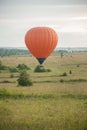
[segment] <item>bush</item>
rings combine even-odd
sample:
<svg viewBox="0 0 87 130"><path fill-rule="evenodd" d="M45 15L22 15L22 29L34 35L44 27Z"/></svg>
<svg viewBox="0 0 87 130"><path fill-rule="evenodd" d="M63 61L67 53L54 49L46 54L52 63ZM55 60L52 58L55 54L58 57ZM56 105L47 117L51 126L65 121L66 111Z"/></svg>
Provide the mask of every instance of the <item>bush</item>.
<svg viewBox="0 0 87 130"><path fill-rule="evenodd" d="M3 81L0 82L2 83L11 83L11 82L7 80L3 80Z"/></svg>
<svg viewBox="0 0 87 130"><path fill-rule="evenodd" d="M13 78L15 76L12 74L11 73L10 78Z"/></svg>
<svg viewBox="0 0 87 130"><path fill-rule="evenodd" d="M51 69L46 69L46 72L51 72Z"/></svg>
<svg viewBox="0 0 87 130"><path fill-rule="evenodd" d="M78 63L77 67L81 66L79 65Z"/></svg>
<svg viewBox="0 0 87 130"><path fill-rule="evenodd" d="M35 72L51 72L51 70L49 69L45 69L44 66L40 65L36 66L36 67L34 71Z"/></svg>
<svg viewBox="0 0 87 130"><path fill-rule="evenodd" d="M72 74L72 71L70 69L69 74Z"/></svg>
<svg viewBox="0 0 87 130"><path fill-rule="evenodd" d="M8 69L8 67L3 65L0 65L0 70L4 70Z"/></svg>
<svg viewBox="0 0 87 130"><path fill-rule="evenodd" d="M8 69L10 70L9 71L13 73L14 72L18 72L18 69L13 67Z"/></svg>
<svg viewBox="0 0 87 130"><path fill-rule="evenodd" d="M60 79L60 82L63 83L65 81L62 79Z"/></svg>
<svg viewBox="0 0 87 130"><path fill-rule="evenodd" d="M37 65L34 71L35 72L45 72L45 70L43 66L41 65Z"/></svg>
<svg viewBox="0 0 87 130"><path fill-rule="evenodd" d="M59 76L67 76L67 73L65 71L64 73Z"/></svg>
<svg viewBox="0 0 87 130"><path fill-rule="evenodd" d="M30 81L29 75L25 72L27 71L22 71L24 72L21 72L19 77L17 81L18 81L18 85L23 86L31 86L32 84L31 79Z"/></svg>
<svg viewBox="0 0 87 130"><path fill-rule="evenodd" d="M20 64L16 67L20 70L26 69L25 70L31 69L26 65L24 64Z"/></svg>

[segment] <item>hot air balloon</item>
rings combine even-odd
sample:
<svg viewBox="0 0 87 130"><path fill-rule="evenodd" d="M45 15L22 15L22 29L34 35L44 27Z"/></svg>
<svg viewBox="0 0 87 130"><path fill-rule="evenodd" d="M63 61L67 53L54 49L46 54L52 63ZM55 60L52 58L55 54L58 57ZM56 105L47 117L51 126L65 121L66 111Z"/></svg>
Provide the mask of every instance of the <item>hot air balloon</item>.
<svg viewBox="0 0 87 130"><path fill-rule="evenodd" d="M47 27L34 27L36 28L32 28L26 33L25 38L25 43L30 52L36 57L40 64L42 64L47 57L51 54L57 45L58 39L57 33L51 28Z"/></svg>

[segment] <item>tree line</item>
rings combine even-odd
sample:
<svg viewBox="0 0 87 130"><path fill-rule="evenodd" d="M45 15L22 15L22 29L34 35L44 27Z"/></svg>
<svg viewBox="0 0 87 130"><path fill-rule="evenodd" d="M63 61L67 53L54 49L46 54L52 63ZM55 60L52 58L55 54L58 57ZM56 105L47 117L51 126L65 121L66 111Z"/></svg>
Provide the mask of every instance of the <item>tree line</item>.
<svg viewBox="0 0 87 130"><path fill-rule="evenodd" d="M1 57L5 56L9 56L20 55L29 55L30 54L28 50L24 49L20 49L12 48L0 48L0 55Z"/></svg>

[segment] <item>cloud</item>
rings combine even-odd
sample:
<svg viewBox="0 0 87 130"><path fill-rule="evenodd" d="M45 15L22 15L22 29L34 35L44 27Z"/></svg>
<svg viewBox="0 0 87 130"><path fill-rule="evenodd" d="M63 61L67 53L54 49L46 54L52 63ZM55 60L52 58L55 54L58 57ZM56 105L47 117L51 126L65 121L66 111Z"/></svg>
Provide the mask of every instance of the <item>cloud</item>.
<svg viewBox="0 0 87 130"><path fill-rule="evenodd" d="M34 5L32 1L28 5L25 1L25 4L23 0L20 5L18 0L12 1L10 1L11 3L8 2L8 0L3 0L3 4L1 5L0 3L0 37L0 47L1 45L8 46L24 46L24 37L27 30L35 26L48 26L54 28L58 34L61 40L60 41L60 46L67 46L69 43L72 47L72 43L70 41L70 37L72 41L72 42L76 44L76 40L79 44L78 40L82 42L84 42L80 45L84 45L84 43L87 43L87 5L65 5L61 4L61 5L56 4L57 1L52 4L47 5L41 4ZM79 37L82 36L82 41L81 39L75 40ZM30 0L26 1L29 2L29 1ZM72 38L73 35L73 40ZM5 2L7 1L7 3ZM18 1L18 5L17 3ZM68 37L69 35L69 39ZM11 44L12 43L14 44Z"/></svg>
<svg viewBox="0 0 87 130"><path fill-rule="evenodd" d="M50 5L48 4L53 5L53 4L58 5L56 4L60 5L73 4L85 4L83 3L87 4L87 1L85 0L72 0L74 1L70 0L65 0L67 1L63 0L59 1L61 0L42 0L44 1L38 0L13 0L15 1L9 0L0 0L1 6L3 4L5 4L9 5L7 4L14 5L18 5L23 4L23 5L27 4L32 5L39 5L37 4L44 5Z"/></svg>
<svg viewBox="0 0 87 130"><path fill-rule="evenodd" d="M59 42L58 47L87 47L87 33L77 32L59 32L58 34L59 38Z"/></svg>

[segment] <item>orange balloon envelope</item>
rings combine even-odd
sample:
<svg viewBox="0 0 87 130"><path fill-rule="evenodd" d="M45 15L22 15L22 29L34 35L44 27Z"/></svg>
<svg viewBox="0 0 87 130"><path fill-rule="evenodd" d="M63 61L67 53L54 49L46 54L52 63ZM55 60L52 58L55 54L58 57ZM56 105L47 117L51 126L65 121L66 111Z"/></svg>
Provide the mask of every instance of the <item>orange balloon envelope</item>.
<svg viewBox="0 0 87 130"><path fill-rule="evenodd" d="M46 27L34 27L36 28L32 28L26 33L25 38L25 42L27 47L32 54L36 57L40 64L42 64L46 58L50 55L55 48L57 44L58 40L58 38L57 34L52 28Z"/></svg>

